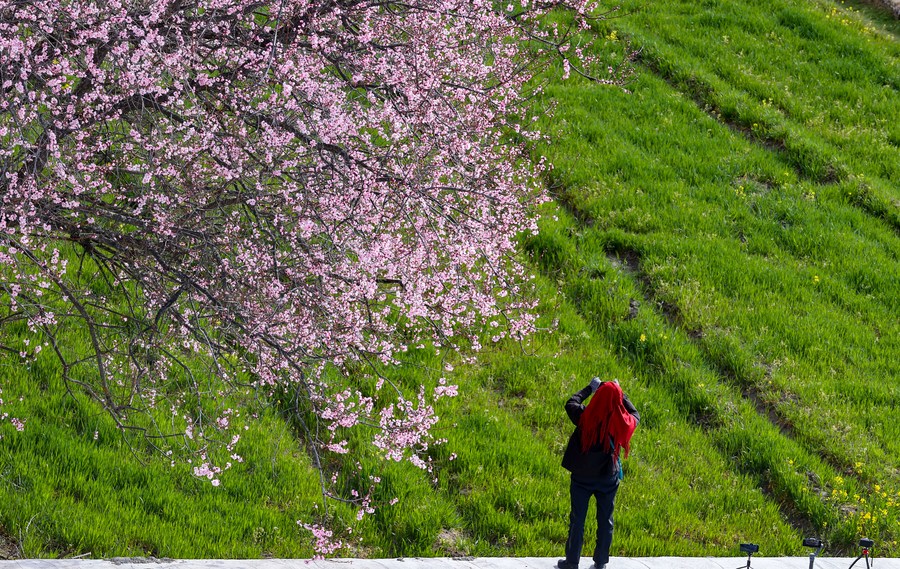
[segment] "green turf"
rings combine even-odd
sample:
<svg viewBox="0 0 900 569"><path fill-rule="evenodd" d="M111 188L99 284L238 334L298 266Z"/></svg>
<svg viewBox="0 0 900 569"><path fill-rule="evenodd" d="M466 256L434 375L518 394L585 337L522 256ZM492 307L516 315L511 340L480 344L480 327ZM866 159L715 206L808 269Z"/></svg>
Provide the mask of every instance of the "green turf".
<svg viewBox="0 0 900 569"><path fill-rule="evenodd" d="M738 470L754 474L796 527L830 537L834 549L846 548L864 533L875 535L892 552L898 530L898 427L891 419L897 406L900 341L900 224L900 160L895 131L900 111L897 23L871 19L854 8L824 3L661 3L626 6L632 15L600 26L597 35L627 37L644 49L630 94L576 82L549 85L547 96L558 104L549 145L542 149L556 167L550 182L567 215L563 229L577 255L546 266L585 301L581 313L626 357L672 387L672 398L683 398L682 412L704 425L707 435ZM596 300L607 281L624 278L632 287L615 300ZM629 301L640 302L647 314L628 320ZM602 49L614 51L616 42L607 38Z"/></svg>
<svg viewBox="0 0 900 569"><path fill-rule="evenodd" d="M453 362L461 396L438 404L445 445L433 448L434 474L400 463L383 469L357 436L352 460L337 460L356 482L381 475L378 498L401 500L357 521L353 507L332 507L331 520L354 529L343 555L560 555L567 530L567 476L558 464L570 427L561 406L594 375L618 378L643 415L617 504L613 555L738 555L737 542L756 541L763 555L801 554L803 535L824 536L832 554L847 553L864 533L878 542L878 554L900 554L900 424L895 420L900 394L900 53L897 21L866 5L821 1L626 1L623 17L596 24L597 53L621 57L627 39L642 50L629 91L550 78L543 101L556 103L555 119L540 123L551 141L534 150L555 165L546 180L556 201L544 207L541 234L522 240L522 255L538 275L542 332L524 343L489 343L474 363ZM311 553L309 538L294 521L319 515L317 476L290 426L271 415L241 443L246 462L224 475L222 488L212 488L162 457L134 457L96 405L63 394L52 361L40 359L29 367L14 359L4 361L4 401L30 420L23 434L4 426L0 452L0 532L31 556L150 554L175 557L305 556ZM405 367L388 371L399 383L433 385L445 361L430 350L413 350Z"/></svg>

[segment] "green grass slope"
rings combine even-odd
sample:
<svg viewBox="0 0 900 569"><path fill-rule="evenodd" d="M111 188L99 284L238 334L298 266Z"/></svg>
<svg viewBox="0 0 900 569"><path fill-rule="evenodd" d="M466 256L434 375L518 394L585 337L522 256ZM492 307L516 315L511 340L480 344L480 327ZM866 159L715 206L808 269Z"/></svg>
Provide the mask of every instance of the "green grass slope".
<svg viewBox="0 0 900 569"><path fill-rule="evenodd" d="M0 524L9 545L7 555L26 557L146 555L174 557L220 557L301 556L310 554L309 544L297 539L296 520L313 512L309 497L316 493L319 483L308 459L283 422L266 416L244 438L244 463L236 465L230 483L215 489L208 481L191 476L187 463L172 464L166 457L144 453L127 445L107 415L93 402L79 396L69 396L51 365L43 367L3 365L4 380L24 399L16 408L27 420L25 431L16 434L5 428L0 443ZM7 388L3 395L8 402L13 389Z"/></svg>
<svg viewBox="0 0 900 569"><path fill-rule="evenodd" d="M521 251L538 275L542 332L525 344L489 345L472 364L454 363L461 396L440 402L442 446L433 448L434 474L396 463L381 471L375 457L359 449L346 465L354 480L381 475L378 498L401 500L357 521L352 508L332 508L332 519L353 529L346 555L559 555L567 534L567 474L558 464L570 428L561 405L594 375L619 380L642 414L617 506L613 555L737 555L736 542L756 541L764 555L800 554L803 535L822 535L833 553L846 553L863 533L877 540L879 554L900 554L900 424L895 420L900 394L900 48L897 22L872 8L825 1L626 1L626 17L599 23L594 31L601 53L622 55L624 37L643 49L629 93L574 80L548 83L545 96L556 104L555 118L542 125L552 142L536 150L555 166L547 181L556 200L544 210L541 234L523 240ZM30 423L23 434L4 429L0 447L0 538L20 554L49 556L150 554L175 557L310 556L310 538L294 522L316 514L317 476L288 425L271 416L241 444L246 461L225 475L220 489L199 482L164 458L130 453L108 420L92 403L63 394L52 364L4 362L4 400ZM391 371L396 382L431 383L445 362L428 350L410 352L408 367Z"/></svg>
<svg viewBox="0 0 900 569"><path fill-rule="evenodd" d="M546 154L556 167L551 183L567 215L558 230L573 240L577 271L570 261L549 264L544 270L573 287L573 298L586 298L582 314L628 360L653 370L658 380L674 387L673 395L736 469L754 476L796 528L829 536L835 549L847 548L863 533L878 535L889 551L896 551L900 494L897 422L900 295L900 152L896 135L900 108L897 24L846 6L819 2L714 3L663 2L625 5L633 14L600 26L608 52L625 36L644 48L631 94L574 83L551 85L546 94L559 104ZM633 290L596 309L597 289L625 274ZM646 317L629 309L635 302L646 309Z"/></svg>

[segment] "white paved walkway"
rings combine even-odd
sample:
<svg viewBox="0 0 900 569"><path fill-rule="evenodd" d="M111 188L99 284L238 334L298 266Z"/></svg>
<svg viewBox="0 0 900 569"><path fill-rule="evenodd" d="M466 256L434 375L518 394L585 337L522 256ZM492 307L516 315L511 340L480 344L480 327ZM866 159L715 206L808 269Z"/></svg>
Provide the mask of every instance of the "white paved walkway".
<svg viewBox="0 0 900 569"><path fill-rule="evenodd" d="M0 561L0 569L555 569L556 558L412 558L390 559L337 559L318 561L298 559L230 560L160 560L140 558L114 558L107 560L49 560L37 559ZM746 567L747 557L713 558L648 557L642 558L613 557L607 569L742 569ZM760 557L752 560L751 569L809 569L809 557L793 557L771 558ZM838 558L822 557L816 559L815 569L848 569L854 558ZM876 558L872 569L900 569L900 559ZM591 569L592 561L588 558L583 558L580 569ZM853 569L865 569L865 560L860 560Z"/></svg>

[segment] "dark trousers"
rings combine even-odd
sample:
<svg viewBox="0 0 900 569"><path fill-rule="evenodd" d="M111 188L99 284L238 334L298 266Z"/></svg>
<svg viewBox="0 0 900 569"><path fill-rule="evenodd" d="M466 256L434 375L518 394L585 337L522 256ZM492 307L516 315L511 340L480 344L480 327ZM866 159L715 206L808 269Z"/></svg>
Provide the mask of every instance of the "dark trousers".
<svg viewBox="0 0 900 569"><path fill-rule="evenodd" d="M613 532L613 512L615 495L618 489L619 481L618 476L598 478L578 478L572 475L570 487L571 505L569 527L569 534L565 551L567 564L577 567L580 560L584 538L585 522L591 496L595 497L597 504L597 518L598 526L595 549L593 555L593 561L598 568L607 563L609 559L609 553Z"/></svg>

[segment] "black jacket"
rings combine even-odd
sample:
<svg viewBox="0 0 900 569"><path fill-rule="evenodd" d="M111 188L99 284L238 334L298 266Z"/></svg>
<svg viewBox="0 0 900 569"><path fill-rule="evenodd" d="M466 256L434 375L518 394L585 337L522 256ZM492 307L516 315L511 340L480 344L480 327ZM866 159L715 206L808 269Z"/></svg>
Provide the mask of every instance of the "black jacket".
<svg viewBox="0 0 900 569"><path fill-rule="evenodd" d="M562 461L562 466L574 475L584 478L595 478L608 477L618 473L618 465L611 452L611 445L609 441L599 441L584 454L581 450L581 429L577 425L585 406L581 403L592 394L590 384L569 398L565 405L566 412L571 421L575 424L576 428L570 437ZM626 409L639 422L640 418L639 414L627 396L623 394L623 402Z"/></svg>

